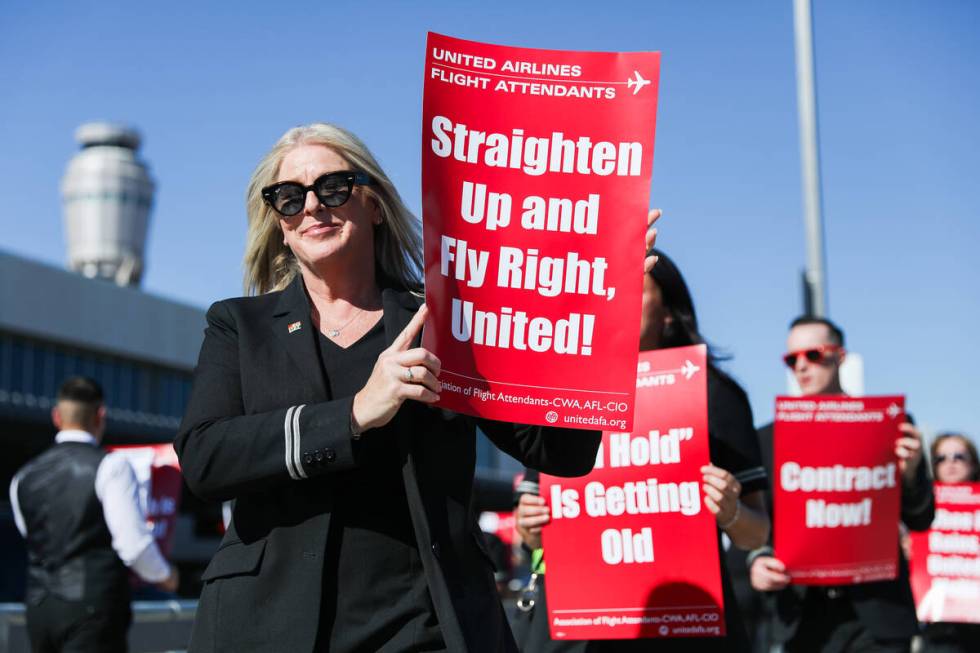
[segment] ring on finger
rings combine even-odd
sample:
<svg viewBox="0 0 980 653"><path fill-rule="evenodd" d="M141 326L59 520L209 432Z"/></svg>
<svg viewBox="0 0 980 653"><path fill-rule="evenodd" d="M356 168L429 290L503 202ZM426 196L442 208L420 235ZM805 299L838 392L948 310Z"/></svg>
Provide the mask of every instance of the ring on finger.
<svg viewBox="0 0 980 653"><path fill-rule="evenodd" d="M408 382L413 382L414 380L414 376L411 367L406 367L405 370L405 381Z"/></svg>

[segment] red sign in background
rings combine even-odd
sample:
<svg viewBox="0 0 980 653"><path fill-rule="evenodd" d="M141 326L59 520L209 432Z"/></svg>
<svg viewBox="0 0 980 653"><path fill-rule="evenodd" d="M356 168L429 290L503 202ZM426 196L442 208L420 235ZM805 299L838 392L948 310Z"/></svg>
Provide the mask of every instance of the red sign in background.
<svg viewBox="0 0 980 653"><path fill-rule="evenodd" d="M496 511L483 511L479 517L479 525L482 531L497 536L508 548L514 545L516 531L516 520L513 512L509 511L504 512Z"/></svg>
<svg viewBox="0 0 980 653"><path fill-rule="evenodd" d="M660 53L595 53L514 48L461 40L430 33L427 41L422 128L422 189L426 301L431 312L423 343L442 360L442 406L454 411L529 424L555 424L569 428L629 430L633 412L633 386L639 327L643 248L652 169Z"/></svg>
<svg viewBox="0 0 980 653"><path fill-rule="evenodd" d="M910 568L912 589L915 597L919 620L923 622L945 622L980 623L980 483L944 484L937 483L935 487L936 515L930 531L911 533L912 558Z"/></svg>
<svg viewBox="0 0 980 653"><path fill-rule="evenodd" d="M541 493L551 508L552 521L543 530L550 631L553 639L624 639L650 637L724 636L725 632L724 608L720 574L716 520L703 503L701 466L709 463L705 346L700 345L641 353L637 377L637 408L634 433L604 432L595 470L582 479L541 476Z"/></svg>
<svg viewBox="0 0 980 653"><path fill-rule="evenodd" d="M774 540L776 556L785 563L793 583L809 585L841 585L896 578L897 572L898 529L901 483L894 441L901 435L898 426L904 419L904 396L861 397L831 396L777 397L774 439Z"/></svg>
<svg viewBox="0 0 980 653"><path fill-rule="evenodd" d="M123 455L128 459L134 470L139 485L140 503L161 553L169 558L174 542L174 534L182 487L179 463L172 444L159 444L154 445L119 446L108 447L112 452Z"/></svg>

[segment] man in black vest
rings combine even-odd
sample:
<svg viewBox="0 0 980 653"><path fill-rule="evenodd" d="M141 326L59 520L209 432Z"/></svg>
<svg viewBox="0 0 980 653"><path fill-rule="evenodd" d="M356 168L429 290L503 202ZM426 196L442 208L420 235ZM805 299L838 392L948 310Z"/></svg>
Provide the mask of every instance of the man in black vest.
<svg viewBox="0 0 980 653"><path fill-rule="evenodd" d="M906 560L899 547L897 524L895 545L899 550L899 570L897 579L846 586L821 587L792 585L783 563L775 557L771 547L755 550L749 556L750 579L754 589L773 594L772 639L787 653L840 653L851 652L908 653L911 639L918 629ZM804 395L841 395L840 366L844 358L844 334L838 326L825 318L802 316L791 324L784 360L792 371ZM901 478L901 520L909 530L925 530L930 527L935 509L932 485L922 458L921 434L912 423L905 422L896 435L895 451L898 458ZM773 429L771 424L759 430L760 445L769 478L773 478Z"/></svg>
<svg viewBox="0 0 980 653"><path fill-rule="evenodd" d="M53 446L26 464L12 479L10 495L18 528L27 541L29 563L26 602L27 624L34 652L70 651L126 652L131 613L127 566L146 581L154 583L166 591L175 592L178 582L177 571L164 560L152 536L138 501L138 484L132 468L124 457L101 450L98 446L105 428L105 410L101 388L93 380L75 376L62 384L51 418L59 430Z"/></svg>

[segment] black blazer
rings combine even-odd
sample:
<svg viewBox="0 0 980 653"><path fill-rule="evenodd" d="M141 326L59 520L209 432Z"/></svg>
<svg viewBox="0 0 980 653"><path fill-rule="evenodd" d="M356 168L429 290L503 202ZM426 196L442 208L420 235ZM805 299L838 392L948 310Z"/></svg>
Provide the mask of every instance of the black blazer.
<svg viewBox="0 0 980 653"><path fill-rule="evenodd" d="M189 403L174 444L189 488L204 499L235 500L232 523L206 571L190 648L194 651L311 651L316 639L324 571L323 559L333 503L329 481L330 475L358 467L358 446L351 438L350 419L353 397L328 400L304 286L299 277L285 290L256 297L231 299L215 303L207 313L207 326ZM402 476L424 572L446 644L450 651L507 651L516 650L492 579L491 562L470 506L476 457L476 424L501 449L530 467L563 476L583 475L591 471L601 437L599 432L523 426L470 418L407 400L393 419L391 432L384 434L405 455ZM410 320L421 301L411 294L387 289L383 294L385 339L390 344Z"/></svg>
<svg viewBox="0 0 980 653"><path fill-rule="evenodd" d="M899 545L898 577L893 580L873 582L846 586L844 590L859 620L876 639L910 638L919 632L913 596L911 590L907 560ZM915 483L911 487L902 482L901 507L901 520L911 531L922 531L929 529L933 520L935 507L932 483L928 475L926 461L924 457L918 468ZM775 643L784 643L793 637L800 625L805 597L808 591L820 591L807 586L791 585L783 590L772 594L772 637ZM773 467L773 424L761 428L758 433L764 461L769 478L775 479ZM772 555L772 548L767 550L752 552L751 559L758 553ZM771 495L766 502L772 507Z"/></svg>

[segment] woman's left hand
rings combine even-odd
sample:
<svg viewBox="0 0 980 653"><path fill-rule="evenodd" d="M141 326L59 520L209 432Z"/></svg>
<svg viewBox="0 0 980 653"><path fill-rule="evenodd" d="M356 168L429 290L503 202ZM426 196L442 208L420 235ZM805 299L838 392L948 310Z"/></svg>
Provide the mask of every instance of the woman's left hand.
<svg viewBox="0 0 980 653"><path fill-rule="evenodd" d="M658 209L651 209L647 215L648 225L645 237L646 252L655 246L658 231L653 225L662 215L662 210ZM657 256L650 256L645 258L644 265L644 274L649 273L654 266L657 260Z"/></svg>
<svg viewBox="0 0 980 653"><path fill-rule="evenodd" d="M707 507L715 516L718 523L732 525L738 508L739 499L742 488L738 480L730 472L710 464L699 468L703 475L703 489L705 493L704 502Z"/></svg>

